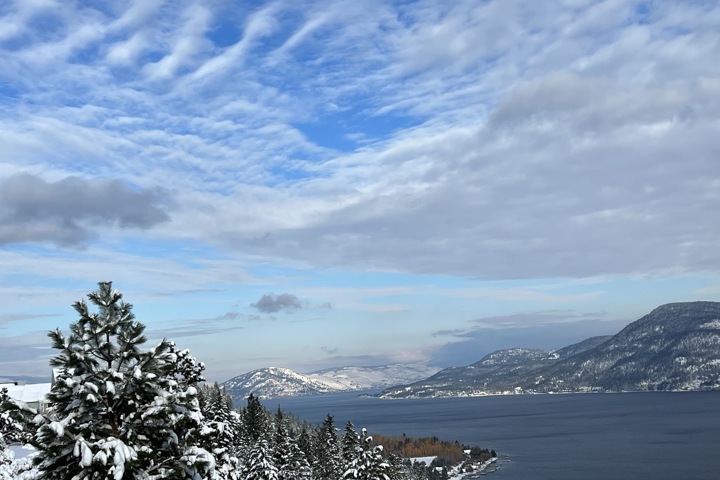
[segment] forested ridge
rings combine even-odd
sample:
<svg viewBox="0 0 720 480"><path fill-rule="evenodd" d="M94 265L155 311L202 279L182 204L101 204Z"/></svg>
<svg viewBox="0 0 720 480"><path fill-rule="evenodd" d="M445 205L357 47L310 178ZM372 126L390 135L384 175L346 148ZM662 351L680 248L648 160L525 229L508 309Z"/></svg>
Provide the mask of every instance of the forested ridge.
<svg viewBox="0 0 720 480"><path fill-rule="evenodd" d="M266 409L255 395L248 396L246 405L236 409L224 388L204 383L202 363L167 339L145 351L144 325L134 320L132 305L125 303L110 282L100 282L98 290L87 295L94 312L83 300L73 305L80 319L70 325L69 336L58 330L48 333L56 353L50 362L56 373L47 411L36 411L10 398L5 391L0 392L0 480L96 480L162 479L223 480L334 480L355 479L378 480L418 480L448 478L448 467L467 459L460 444L432 438L413 439L408 437L372 436L364 429L357 430L349 420L341 430L329 414L321 425L310 425L278 409L275 413ZM31 460L15 461L7 447L10 442L31 444L38 452ZM433 467L410 462L409 457L438 457ZM480 461L495 453L473 447L472 461Z"/></svg>

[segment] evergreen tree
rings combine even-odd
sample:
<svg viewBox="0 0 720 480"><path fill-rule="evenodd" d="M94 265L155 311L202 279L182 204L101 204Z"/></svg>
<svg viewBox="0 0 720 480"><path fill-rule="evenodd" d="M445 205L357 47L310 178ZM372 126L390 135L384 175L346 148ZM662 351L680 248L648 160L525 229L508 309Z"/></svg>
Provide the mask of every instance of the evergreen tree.
<svg viewBox="0 0 720 480"><path fill-rule="evenodd" d="M375 480L390 480L390 466L384 459L382 453L383 449L381 445L372 446L372 437L368 435L366 429L362 429L360 438L360 442L357 454L341 478L346 479Z"/></svg>
<svg viewBox="0 0 720 480"><path fill-rule="evenodd" d="M258 397L251 393L247 399L247 407L242 411L243 430L252 446L262 438L266 438L269 430L269 423L265 407L261 403Z"/></svg>
<svg viewBox="0 0 720 480"><path fill-rule="evenodd" d="M403 463L403 458L396 454L392 453L388 456L387 462L389 466L387 474L391 480L402 480L407 478L406 471L406 467Z"/></svg>
<svg viewBox="0 0 720 480"><path fill-rule="evenodd" d="M15 461L14 454L8 447L10 443L18 442L25 443L30 438L27 415L35 413L22 402L15 401L7 394L7 389L4 388L0 390L0 480L16 480L30 475L30 466L27 461L21 462Z"/></svg>
<svg viewBox="0 0 720 480"><path fill-rule="evenodd" d="M288 426L288 421L279 408L275 417L274 459L274 463L278 470L278 480L309 480L312 476L312 471L305 455L298 445Z"/></svg>
<svg viewBox="0 0 720 480"><path fill-rule="evenodd" d="M320 428L317 435L313 468L315 478L322 480L336 480L340 478L342 471L340 448L333 417L329 413Z"/></svg>
<svg viewBox="0 0 720 480"><path fill-rule="evenodd" d="M357 456L360 445L360 436L356 431L352 422L348 421L346 425L342 440L342 449L343 471L346 471L350 466Z"/></svg>
<svg viewBox="0 0 720 480"><path fill-rule="evenodd" d="M29 442L32 438L34 431L31 421L37 412L22 402L17 401L10 397L6 388L0 389L0 450L6 447L7 444L15 442L24 444Z"/></svg>
<svg viewBox="0 0 720 480"><path fill-rule="evenodd" d="M127 479L199 479L213 474L214 458L202 445L201 427L203 420L200 412L196 386L202 379L203 365L196 362L187 350L179 351L172 342L165 340L147 352L140 349L145 342L144 325L134 320L131 305L122 301L122 294L112 290L111 282L100 282L98 291L88 294L88 300L99 310L94 314L82 300L73 304L80 320L70 325L70 334L67 338L58 330L49 333L53 348L60 351L49 363L60 372L47 399L53 404L53 411L48 416L38 416L40 425L34 443L39 452L36 458L40 480Z"/></svg>
<svg viewBox="0 0 720 480"><path fill-rule="evenodd" d="M315 464L315 451L312 438L307 426L303 425L297 438L297 444L307 462L311 466Z"/></svg>
<svg viewBox="0 0 720 480"><path fill-rule="evenodd" d="M203 385L200 390L200 406L206 425L203 433L207 443L216 460L216 470L220 478L233 480L237 478L239 473L238 468L239 461L237 457L237 445L240 429L240 420L236 412L232 411L232 402L226 392L216 383L210 386Z"/></svg>
<svg viewBox="0 0 720 480"><path fill-rule="evenodd" d="M251 450L248 460L242 472L242 478L245 480L278 480L278 471L272 460L272 455L267 440L261 438Z"/></svg>

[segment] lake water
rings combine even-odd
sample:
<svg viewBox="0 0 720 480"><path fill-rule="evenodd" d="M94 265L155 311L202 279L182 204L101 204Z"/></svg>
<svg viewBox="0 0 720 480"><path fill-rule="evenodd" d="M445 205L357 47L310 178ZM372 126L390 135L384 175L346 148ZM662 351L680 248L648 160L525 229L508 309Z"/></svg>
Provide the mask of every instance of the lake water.
<svg viewBox="0 0 720 480"><path fill-rule="evenodd" d="M653 393L533 395L438 399L382 400L346 394L299 398L266 400L265 405L273 410L278 407L312 423L320 424L328 413L334 415L336 424L341 430L350 419L357 429L367 428L370 434L430 436L496 450L501 457L499 470L485 477L493 480L572 479L640 479L667 480L720 479L720 392Z"/></svg>

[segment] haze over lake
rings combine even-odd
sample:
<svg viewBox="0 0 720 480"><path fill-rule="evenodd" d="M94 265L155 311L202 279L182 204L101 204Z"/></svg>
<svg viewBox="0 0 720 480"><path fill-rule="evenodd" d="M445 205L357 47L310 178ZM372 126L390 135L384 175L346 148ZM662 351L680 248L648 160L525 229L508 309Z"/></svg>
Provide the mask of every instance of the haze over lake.
<svg viewBox="0 0 720 480"><path fill-rule="evenodd" d="M464 398L396 400L381 400L374 398L358 398L354 393L300 398L265 400L265 405L272 409L279 407L313 423L320 423L329 412L340 429L350 419L357 429L366 428L372 433L418 436L437 436L444 440L457 440L462 443L495 449L501 456L501 467L488 478L507 479L567 479L650 478L654 480L687 479L712 479L720 470L720 392L686 392L682 393L634 393L500 396Z"/></svg>

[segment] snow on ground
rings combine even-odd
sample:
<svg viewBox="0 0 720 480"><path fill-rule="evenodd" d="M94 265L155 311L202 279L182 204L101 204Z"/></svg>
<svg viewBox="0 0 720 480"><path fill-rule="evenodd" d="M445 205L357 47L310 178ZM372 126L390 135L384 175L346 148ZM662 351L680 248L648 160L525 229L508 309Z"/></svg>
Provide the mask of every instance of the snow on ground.
<svg viewBox="0 0 720 480"><path fill-rule="evenodd" d="M457 479L473 478L481 472L488 468L491 464L497 462L498 458L497 457L493 457L481 463L473 463L473 472L463 472L459 471L459 466L454 468L448 472L450 478Z"/></svg>

